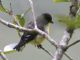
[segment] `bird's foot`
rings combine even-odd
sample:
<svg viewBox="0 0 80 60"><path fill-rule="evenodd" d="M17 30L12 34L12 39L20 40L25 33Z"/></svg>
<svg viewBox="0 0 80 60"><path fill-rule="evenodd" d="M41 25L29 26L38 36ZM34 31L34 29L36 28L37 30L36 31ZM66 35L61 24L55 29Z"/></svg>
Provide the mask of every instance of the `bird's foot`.
<svg viewBox="0 0 80 60"><path fill-rule="evenodd" d="M42 45L40 44L36 46L38 47L37 48L41 49L42 47Z"/></svg>

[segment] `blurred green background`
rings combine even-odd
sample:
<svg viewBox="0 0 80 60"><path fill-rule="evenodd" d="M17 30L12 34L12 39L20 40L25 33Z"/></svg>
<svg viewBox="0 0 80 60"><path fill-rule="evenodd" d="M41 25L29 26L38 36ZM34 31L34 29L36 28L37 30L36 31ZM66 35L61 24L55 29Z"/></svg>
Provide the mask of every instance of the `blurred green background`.
<svg viewBox="0 0 80 60"><path fill-rule="evenodd" d="M57 14L62 15L62 14L64 15L68 15L69 13L69 9L70 3L53 3L52 0L33 0L34 6L36 17L43 13L47 12L51 14L52 14L54 23L55 24L51 25L50 34L53 39L57 41L60 41L64 33L66 26L64 25L59 24L55 17L53 16ZM8 59L11 60L52 60L52 58L47 54L43 51L39 49L38 49L35 47L29 44L27 44L25 48L24 48L22 52L18 52L7 54ZM5 46L12 43L19 42L20 38L18 35L16 30L11 28L9 28L0 23L0 49L3 50L4 46ZM29 1L27 0L2 0L3 5L8 9L10 8L10 3L11 1L13 11L15 15L18 14L20 14L27 10L30 6ZM74 46L68 49L67 53L74 59L72 60L80 60L80 49L79 45L80 47L79 43ZM43 44L43 45L48 51L52 52L53 55L55 51L56 50L54 46L52 46L46 39L44 43ZM76 29L78 30L75 30L72 38L70 41L71 44L72 42L77 40L80 39L80 31L79 33L80 29ZM1 17L7 21L12 22L13 18L12 20L12 17L7 14L3 13L0 13L0 17ZM25 15L26 23L30 20L33 20L32 13L31 11L29 12ZM67 60L69 59L64 56L62 60Z"/></svg>

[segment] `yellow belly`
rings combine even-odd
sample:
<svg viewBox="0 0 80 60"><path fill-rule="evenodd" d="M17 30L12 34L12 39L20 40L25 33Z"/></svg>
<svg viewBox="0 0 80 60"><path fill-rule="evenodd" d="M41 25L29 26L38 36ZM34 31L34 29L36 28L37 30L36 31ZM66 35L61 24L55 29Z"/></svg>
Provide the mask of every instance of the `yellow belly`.
<svg viewBox="0 0 80 60"><path fill-rule="evenodd" d="M38 35L36 39L32 41L31 42L32 45L36 46L42 43L45 39L43 36L39 35ZM46 30L48 34L49 32L49 24L47 28L46 26Z"/></svg>
<svg viewBox="0 0 80 60"><path fill-rule="evenodd" d="M42 43L45 39L43 36L39 35L38 35L36 39L32 41L31 40L31 44L36 46Z"/></svg>

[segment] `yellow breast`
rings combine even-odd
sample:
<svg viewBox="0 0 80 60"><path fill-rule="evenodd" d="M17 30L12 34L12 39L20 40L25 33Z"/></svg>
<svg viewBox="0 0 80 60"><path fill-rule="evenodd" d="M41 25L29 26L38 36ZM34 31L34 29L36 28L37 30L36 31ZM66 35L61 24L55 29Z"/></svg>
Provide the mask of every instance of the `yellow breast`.
<svg viewBox="0 0 80 60"><path fill-rule="evenodd" d="M38 35L36 39L32 41L31 42L32 45L36 46L42 43L45 39L43 36L39 35ZM47 31L48 34L49 32L49 27L50 23L48 26L47 25L45 30Z"/></svg>

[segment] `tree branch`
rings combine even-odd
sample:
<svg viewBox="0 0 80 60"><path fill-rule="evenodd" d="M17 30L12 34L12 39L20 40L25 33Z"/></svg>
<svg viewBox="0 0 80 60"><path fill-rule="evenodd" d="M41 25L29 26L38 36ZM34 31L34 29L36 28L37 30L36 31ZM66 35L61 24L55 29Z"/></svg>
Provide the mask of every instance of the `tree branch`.
<svg viewBox="0 0 80 60"><path fill-rule="evenodd" d="M64 33L64 35L60 41L57 49L56 52L55 52L52 60L61 60L64 53L67 49L66 49L69 42L72 36L74 29L71 29L67 28L67 29ZM78 8L78 0L71 0L72 4L70 7L70 15L72 19L74 17L75 18Z"/></svg>
<svg viewBox="0 0 80 60"><path fill-rule="evenodd" d="M70 32L69 34L66 30L64 33L64 35L59 43L58 47L55 53L54 54L53 59L51 60L61 60L63 55L66 50L67 45L70 39Z"/></svg>
<svg viewBox="0 0 80 60"><path fill-rule="evenodd" d="M8 60L8 59L4 53L0 50L0 57L4 60Z"/></svg>
<svg viewBox="0 0 80 60"><path fill-rule="evenodd" d="M57 46L57 42L56 44L55 40L52 39L48 34L44 32L39 29L28 29L14 24L10 23L6 21L1 18L0 17L0 22L5 25L11 28L18 29L16 30L22 31L26 31L33 32L37 32L43 36L45 36L45 37L49 42L55 46Z"/></svg>
<svg viewBox="0 0 80 60"><path fill-rule="evenodd" d="M35 18L34 7L33 7L33 3L32 0L29 0L32 10L32 13L33 13L34 23L35 24L35 28L34 29L26 29L26 28L20 26L19 22L16 19L13 13L13 11L12 11L11 3L10 3L10 11L7 13L12 16L15 20L17 22L18 25L12 24L12 23L7 22L7 21L3 20L2 18L0 18L0 22L3 23L5 25L11 28L14 28L20 31L29 31L29 32L37 32L40 33L42 36L45 36L47 40L48 39L49 42L51 42L53 45L57 46L56 42L53 39L50 38L50 36L44 32L42 31L37 28L37 24L36 24L36 18ZM51 41L49 41L50 39ZM19 26L18 26L19 25Z"/></svg>
<svg viewBox="0 0 80 60"><path fill-rule="evenodd" d="M31 7L33 15L34 20L35 28L38 32L42 33L42 35L44 35L50 43L56 47L57 47L57 42L56 44L55 40L52 39L49 35L37 28L36 19L34 9L33 5L33 1L31 0L29 0Z"/></svg>
<svg viewBox="0 0 80 60"><path fill-rule="evenodd" d="M58 45L57 44L55 41L55 40L52 39L49 35L42 31L37 28L35 15L33 7L33 3L32 0L29 0L32 10L34 20L35 28L33 29L28 29L14 24L10 23L6 21L1 18L0 17L0 22L5 25L11 28L17 29L21 31L26 31L33 32L37 32L43 36L45 36L45 37L50 43L56 47L60 47L61 48L59 49L57 48L58 53L59 52L61 51L61 54L63 54L65 52L63 51L64 49L65 48L61 49L63 46L63 45L67 45L65 44L62 45L61 43ZM55 59L57 55L58 57L57 53L57 51L55 55L54 57ZM67 41L63 41L63 43L65 42ZM61 58L62 56L62 55L60 55ZM66 36L66 38L67 38L67 37ZM60 59L60 58L59 57L59 59ZM54 60L54 59L53 58L53 60Z"/></svg>
<svg viewBox="0 0 80 60"><path fill-rule="evenodd" d="M4 20L1 18L0 17L0 22L5 25L9 27L9 28L13 28L18 30L21 31L28 31L32 32L36 30L34 29L29 29L22 27L19 26L8 22Z"/></svg>
<svg viewBox="0 0 80 60"><path fill-rule="evenodd" d="M80 42L80 40L78 40L74 42L73 43L67 46L67 49L72 46Z"/></svg>
<svg viewBox="0 0 80 60"><path fill-rule="evenodd" d="M33 1L31 0L29 0L31 7L31 8L33 15L34 23L36 29L37 27L37 26L35 14L33 5Z"/></svg>
<svg viewBox="0 0 80 60"><path fill-rule="evenodd" d="M21 26L19 22L16 18L16 17L13 13L12 7L10 2L10 11L8 11L8 14L13 17L13 18L17 25Z"/></svg>
<svg viewBox="0 0 80 60"><path fill-rule="evenodd" d="M64 54L69 60L73 60L68 54L64 53Z"/></svg>
<svg viewBox="0 0 80 60"><path fill-rule="evenodd" d="M38 32L42 33L42 35L46 35L45 36L49 42L57 48L57 42L56 44L55 40L52 39L49 35L42 31L37 28L36 19L34 9L33 5L33 1L31 0L29 0L31 7L33 15L34 20L35 28ZM65 56L66 56L70 59L66 53L65 52Z"/></svg>

